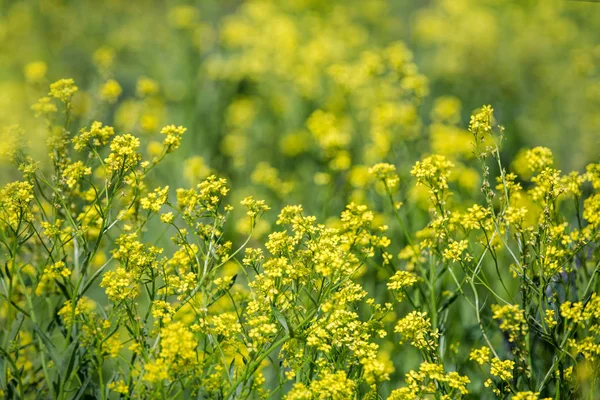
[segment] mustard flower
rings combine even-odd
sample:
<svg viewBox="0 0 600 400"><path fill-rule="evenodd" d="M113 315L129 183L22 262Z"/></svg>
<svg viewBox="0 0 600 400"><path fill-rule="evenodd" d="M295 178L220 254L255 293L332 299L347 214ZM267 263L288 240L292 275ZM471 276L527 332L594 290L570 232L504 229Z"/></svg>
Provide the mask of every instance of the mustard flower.
<svg viewBox="0 0 600 400"><path fill-rule="evenodd" d="M491 362L490 371L491 375L495 376L504 381L510 380L513 376L513 370L515 363L511 360L506 360L502 361L498 358L493 358Z"/></svg>
<svg viewBox="0 0 600 400"><path fill-rule="evenodd" d="M51 84L50 87L49 96L53 97L59 100L64 103L70 102L73 95L78 92L78 88L75 84L74 80L69 78L70 79L62 79Z"/></svg>
<svg viewBox="0 0 600 400"><path fill-rule="evenodd" d="M469 131L475 134L480 134L485 133L489 134L492 130L493 113L493 109L490 105L486 105L481 108L478 112L471 116L469 124Z"/></svg>
<svg viewBox="0 0 600 400"><path fill-rule="evenodd" d="M152 192L145 197L140 200L140 204L143 209L148 210L155 213L159 211L161 206L167 201L169 186L165 186L164 188L157 188Z"/></svg>
<svg viewBox="0 0 600 400"><path fill-rule="evenodd" d="M130 134L121 135L115 136L110 145L111 152L104 161L109 172L113 174L119 172L128 172L137 166L141 160L141 154L137 152L140 145L139 139Z"/></svg>
<svg viewBox="0 0 600 400"><path fill-rule="evenodd" d="M31 106L31 108L34 112L36 117L42 116L43 115L47 116L57 112L57 108L50 97L45 96L39 99L36 103Z"/></svg>
<svg viewBox="0 0 600 400"><path fill-rule="evenodd" d="M373 176L379 180L384 182L386 187L391 190L395 189L398 185L400 180L396 172L396 166L386 163L379 163L370 168L368 172Z"/></svg>
<svg viewBox="0 0 600 400"><path fill-rule="evenodd" d="M100 285L102 287L106 288L106 294L109 299L115 302L121 302L125 300L137 298L139 291L138 286L138 282L133 273L126 271L123 267L119 267L114 271L109 271L105 273Z"/></svg>
<svg viewBox="0 0 600 400"><path fill-rule="evenodd" d="M441 155L435 155L424 158L422 161L418 161L411 170L411 174L415 177L418 185L426 185L435 194L448 188L448 179L450 176L451 168L453 168L454 164Z"/></svg>
<svg viewBox="0 0 600 400"><path fill-rule="evenodd" d="M473 258L469 255L464 253L468 246L468 240L461 240L459 241L455 241L451 242L448 246L443 252L443 259L447 261L459 262L462 261L469 261Z"/></svg>
<svg viewBox="0 0 600 400"><path fill-rule="evenodd" d="M160 133L166 136L163 143L166 148L166 152L169 153L177 149L180 145L183 134L186 132L187 128L181 126L169 125L162 128Z"/></svg>
<svg viewBox="0 0 600 400"><path fill-rule="evenodd" d="M437 347L437 343L435 340L438 335L432 331L431 321L424 312L413 311L397 322L394 331L401 335L400 345L401 344L408 342L420 350L433 349Z"/></svg>
<svg viewBox="0 0 600 400"><path fill-rule="evenodd" d="M29 83L38 83L44 80L46 76L47 70L47 66L45 62L41 61L37 61L26 64L23 71L26 79Z"/></svg>
<svg viewBox="0 0 600 400"><path fill-rule="evenodd" d="M501 306L496 303L491 306L493 314L492 318L501 321L500 328L501 329L509 334L509 341L514 342L526 335L528 331L528 326L526 321L525 314L518 305L507 304Z"/></svg>
<svg viewBox="0 0 600 400"><path fill-rule="evenodd" d="M398 301L402 301L405 295L405 291L416 283L417 283L419 279L414 273L407 271L396 271L394 275L390 279L387 284L388 289L396 292Z"/></svg>
<svg viewBox="0 0 600 400"><path fill-rule="evenodd" d="M116 103L116 102L122 93L122 89L118 82L113 79L109 79L102 87L100 91L100 98L105 101L112 104Z"/></svg>
<svg viewBox="0 0 600 400"><path fill-rule="evenodd" d="M87 175L91 175L92 171L90 167L85 166L82 161L77 161L67 165L63 171L62 181L71 189L75 187L83 177Z"/></svg>
<svg viewBox="0 0 600 400"><path fill-rule="evenodd" d="M539 172L543 170L548 167L551 167L553 163L553 157L552 153L550 149L546 147L539 146L526 151L526 159L530 170L535 172Z"/></svg>
<svg viewBox="0 0 600 400"><path fill-rule="evenodd" d="M490 348L485 346L478 349L472 349L469 356L469 359L476 362L481 365L488 363L490 360Z"/></svg>
<svg viewBox="0 0 600 400"><path fill-rule="evenodd" d="M74 144L74 149L79 151L82 150L88 146L96 147L106 145L112 136L114 136L114 128L107 126L103 126L101 122L94 121L88 131L86 128L81 129L79 135L75 136L72 140Z"/></svg>
<svg viewBox="0 0 600 400"><path fill-rule="evenodd" d="M255 200L252 196L248 196L241 201L241 204L247 208L247 215L252 218L256 218L261 216L265 212L271 209L266 205L264 200Z"/></svg>

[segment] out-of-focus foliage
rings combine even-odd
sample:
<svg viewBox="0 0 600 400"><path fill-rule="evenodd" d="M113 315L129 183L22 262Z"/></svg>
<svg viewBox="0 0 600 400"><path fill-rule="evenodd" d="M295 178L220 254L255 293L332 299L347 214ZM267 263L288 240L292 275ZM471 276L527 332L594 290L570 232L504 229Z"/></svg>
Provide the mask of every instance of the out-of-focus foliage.
<svg viewBox="0 0 600 400"><path fill-rule="evenodd" d="M543 144L552 148L565 168L579 168L588 160L597 158L600 147L600 117L596 111L600 103L600 41L597 29L600 23L599 5L593 2L553 0L543 1L519 0L434 0L417 11L411 25L411 35L420 66L432 83L432 95L450 93L460 99L469 111L480 104L493 101L496 108L501 110L501 118L508 122L510 150L514 152L521 146L533 146Z"/></svg>
<svg viewBox="0 0 600 400"><path fill-rule="evenodd" d="M597 4L557 0L544 1L448 0L413 2L362 1L354 4L342 1L299 0L292 1L158 2L68 2L44 0L3 3L0 21L0 59L4 67L0 73L0 121L5 125L21 122L30 138L42 139L41 129L27 118L28 107L38 98L47 83L67 75L75 78L82 89L75 99L76 124L97 118L112 123L120 131L144 134L156 131L167 119L187 125L190 130L181 156L169 165L181 172L175 176L192 184L216 169L244 186L259 184L270 199L294 198L320 213L327 198L335 197L330 209L338 209L349 199L361 199L367 165L379 159L401 159L408 165L418 158L414 155L427 150L469 156L463 130L456 128L480 104L494 102L510 132L506 154L516 153L521 146L549 145L563 168L579 168L597 156L599 150L597 105L600 100L600 80L598 72ZM318 187L324 198L311 195ZM149 139L144 145L156 147Z"/></svg>

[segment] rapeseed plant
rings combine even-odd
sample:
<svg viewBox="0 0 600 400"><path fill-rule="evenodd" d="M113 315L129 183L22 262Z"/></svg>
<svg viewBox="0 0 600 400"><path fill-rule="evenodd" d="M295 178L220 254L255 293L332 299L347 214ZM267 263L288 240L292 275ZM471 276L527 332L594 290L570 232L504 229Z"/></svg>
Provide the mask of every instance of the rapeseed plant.
<svg viewBox="0 0 600 400"><path fill-rule="evenodd" d="M169 124L158 132L165 137L158 151L145 155L140 138L96 121L76 133L72 127L72 97L78 91L73 80L63 79L51 85L50 97L43 101L50 113L34 111L45 120L49 133L47 164L35 162L19 139L7 152L23 177L0 189L0 230L3 255L1 314L1 391L6 398L69 398L87 395L102 398L284 398L288 399L417 398L457 399L469 396L521 399L595 397L600 349L600 305L597 276L600 271L599 164L590 164L584 173L561 174L548 147L536 147L524 153L530 173L527 179L505 169L499 153L505 130L495 125L492 107L483 107L471 117L473 164L479 163L481 194L464 199L454 174L459 165L442 154L426 155L410 169L410 185L426 187L429 221L419 229L406 209L419 205L398 200L405 192L398 166L383 162L366 169L367 181L383 210L350 201L337 218L322 222L299 205L283 206L264 240L252 237L272 207L250 195L239 201L249 225L249 234L239 242L228 233L235 207L227 180L211 174L192 188L151 187L150 175L182 145L187 128ZM362 278L368 270L383 278L377 286ZM396 244L404 246L396 257L389 249ZM171 235L171 245L160 238Z"/></svg>

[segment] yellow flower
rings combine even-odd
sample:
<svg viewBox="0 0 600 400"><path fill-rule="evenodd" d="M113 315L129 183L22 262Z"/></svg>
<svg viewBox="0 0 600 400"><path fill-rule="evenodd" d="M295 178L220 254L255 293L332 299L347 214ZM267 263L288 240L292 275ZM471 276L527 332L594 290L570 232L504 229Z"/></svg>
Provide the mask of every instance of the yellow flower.
<svg viewBox="0 0 600 400"><path fill-rule="evenodd" d="M109 69L113 65L115 57L115 52L111 47L103 46L96 50L93 55L93 60L97 67L101 69L101 70L105 70Z"/></svg>
<svg viewBox="0 0 600 400"><path fill-rule="evenodd" d="M396 271L394 275L390 279L387 284L388 289L396 292L398 301L402 301L404 297L406 289L411 287L418 282L419 278L414 273L407 271Z"/></svg>
<svg viewBox="0 0 600 400"><path fill-rule="evenodd" d="M77 161L67 165L63 171L62 181L71 189L75 187L83 177L87 175L91 175L92 171L90 167L85 166L82 161Z"/></svg>
<svg viewBox="0 0 600 400"><path fill-rule="evenodd" d="M424 185L430 188L431 192L435 194L448 188L448 179L450 176L450 171L454 166L454 164L441 155L433 155L423 159L422 161L417 162L410 172L417 179L417 185Z"/></svg>
<svg viewBox="0 0 600 400"><path fill-rule="evenodd" d="M105 101L112 104L116 103L122 92L122 88L117 81L113 79L109 79L102 87L100 91L100 98Z"/></svg>
<svg viewBox="0 0 600 400"><path fill-rule="evenodd" d="M172 212L168 212L168 213L161 214L160 219L162 223L169 224L173 222L174 216Z"/></svg>
<svg viewBox="0 0 600 400"><path fill-rule="evenodd" d="M489 362L490 360L490 351L489 347L484 346L479 349L472 349L470 353L469 359L475 361L479 364L482 365Z"/></svg>
<svg viewBox="0 0 600 400"><path fill-rule="evenodd" d="M448 248L444 249L443 254L443 259L447 261L451 260L454 262L469 261L473 258L468 254L463 254L468 247L468 240L462 240L460 241L454 241L449 244Z"/></svg>
<svg viewBox="0 0 600 400"><path fill-rule="evenodd" d="M269 210L271 208L266 205L264 200L254 200L252 196L244 198L240 203L248 209L247 215L252 218L260 217L263 213Z"/></svg>
<svg viewBox="0 0 600 400"><path fill-rule="evenodd" d="M140 97L145 97L154 95L158 93L159 87L158 83L154 80L144 77L138 79L136 86L136 94Z"/></svg>
<svg viewBox="0 0 600 400"><path fill-rule="evenodd" d="M396 166L386 163L379 163L370 168L368 172L377 179L383 182L386 188L390 190L394 190L398 185L400 180L396 172Z"/></svg>
<svg viewBox="0 0 600 400"><path fill-rule="evenodd" d="M161 206L167 201L169 186L165 186L164 188L158 188L156 189L145 197L140 200L140 204L143 209L148 210L155 213L159 211Z"/></svg>
<svg viewBox="0 0 600 400"><path fill-rule="evenodd" d="M117 393L123 394L127 394L129 392L129 388L127 384L122 380L112 382L108 383L107 387L111 390Z"/></svg>
<svg viewBox="0 0 600 400"><path fill-rule="evenodd" d="M539 396L540 392L534 392L528 391L526 392L518 392L514 395L512 396L511 400L540 400Z"/></svg>
<svg viewBox="0 0 600 400"><path fill-rule="evenodd" d="M496 320L501 320L500 329L501 329L509 334L508 341L514 342L526 335L528 331L528 326L526 321L525 314L518 305L507 304L502 306L494 303L491 307L493 314L492 318Z"/></svg>
<svg viewBox="0 0 600 400"><path fill-rule="evenodd" d="M179 147L181 142L181 138L187 129L181 126L170 125L163 127L160 133L166 136L163 143L166 148L166 152L169 153L173 151Z"/></svg>
<svg viewBox="0 0 600 400"><path fill-rule="evenodd" d="M469 126L469 131L475 134L480 135L484 133L491 133L492 129L491 125L493 120L493 109L490 105L486 105L481 108L478 112L471 116Z"/></svg>
<svg viewBox="0 0 600 400"><path fill-rule="evenodd" d="M400 319L393 330L401 335L400 344L410 341L410 344L421 350L438 348L436 340L438 336L437 332L432 332L431 322L426 313L423 312L413 311L402 319Z"/></svg>
<svg viewBox="0 0 600 400"><path fill-rule="evenodd" d="M81 129L79 135L75 136L72 140L74 144L74 149L79 151L89 146L94 147L102 146L106 144L114 134L114 128L107 126L103 126L101 122L95 121L87 131L85 127Z"/></svg>
<svg viewBox="0 0 600 400"><path fill-rule="evenodd" d="M30 202L34 199L33 185L28 182L20 182L19 181L9 183L0 190L0 213L2 224L7 224L15 229L20 222L31 220L32 216L31 210L29 206Z"/></svg>
<svg viewBox="0 0 600 400"><path fill-rule="evenodd" d="M62 79L55 82L50 85L49 96L53 97L59 100L64 103L70 102L74 94L77 93L78 89L73 79L67 78L69 79Z"/></svg>
<svg viewBox="0 0 600 400"><path fill-rule="evenodd" d="M583 209L583 218L589 223L591 227L596 228L600 227L600 192L584 200Z"/></svg>
<svg viewBox="0 0 600 400"><path fill-rule="evenodd" d="M119 267L114 271L109 271L105 273L100 285L102 287L106 288L106 293L109 299L115 302L121 302L127 299L134 299L138 294L138 283L133 274L133 273L126 271L123 267Z"/></svg>
<svg viewBox="0 0 600 400"><path fill-rule="evenodd" d="M57 112L57 108L50 97L41 97L36 103L31 106L31 109L35 112L35 116L38 117L42 115L49 115L53 113Z"/></svg>
<svg viewBox="0 0 600 400"><path fill-rule="evenodd" d="M555 316L555 311L552 309L547 309L545 312L544 320L549 328L552 328L557 325L558 322L556 321Z"/></svg>
<svg viewBox="0 0 600 400"><path fill-rule="evenodd" d="M548 148L539 146L527 151L525 156L530 170L537 172L541 171L548 167L551 167L553 163L553 156L551 150Z"/></svg>
<svg viewBox="0 0 600 400"><path fill-rule="evenodd" d="M32 83L38 83L42 81L45 77L47 72L47 66L45 62L41 61L32 62L27 64L24 68L24 74L27 82Z"/></svg>
<svg viewBox="0 0 600 400"><path fill-rule="evenodd" d="M495 376L504 381L510 380L513 376L514 361L510 360L501 361L500 359L494 358L491 362L490 373Z"/></svg>
<svg viewBox="0 0 600 400"><path fill-rule="evenodd" d="M105 160L107 170L111 173L121 172L122 173L126 172L136 167L141 160L141 155L137 151L140 145L140 142L138 138L130 134L121 135L115 136L110 145L111 152Z"/></svg>

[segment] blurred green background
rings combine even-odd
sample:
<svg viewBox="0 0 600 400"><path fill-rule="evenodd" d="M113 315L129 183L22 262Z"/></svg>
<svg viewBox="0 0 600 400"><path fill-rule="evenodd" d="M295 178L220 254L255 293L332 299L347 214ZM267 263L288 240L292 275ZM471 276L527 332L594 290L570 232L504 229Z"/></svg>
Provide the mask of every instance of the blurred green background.
<svg viewBox="0 0 600 400"><path fill-rule="evenodd" d="M298 201L315 213L338 209L349 200L362 200L367 167L378 161L391 161L398 165L404 176L414 160L431 151L468 159L470 150L465 130L471 111L484 104L493 104L500 123L506 127L505 156L511 158L523 147L542 145L552 148L563 170L578 169L600 154L600 70L600 4L558 0L535 1L465 0L399 1L368 0L359 2L310 0L161 2L155 1L37 1L0 1L0 126L20 124L35 144L43 148L44 123L34 120L29 106L46 92L48 83L63 77L73 77L81 90L76 100L77 126L86 126L96 119L144 137L149 153L161 125L176 123L189 128L183 146L161 176L173 186L192 185L212 171L230 178L239 191L258 186L274 205ZM116 88L105 83L113 79L118 83ZM4 168L2 180L10 179Z"/></svg>

